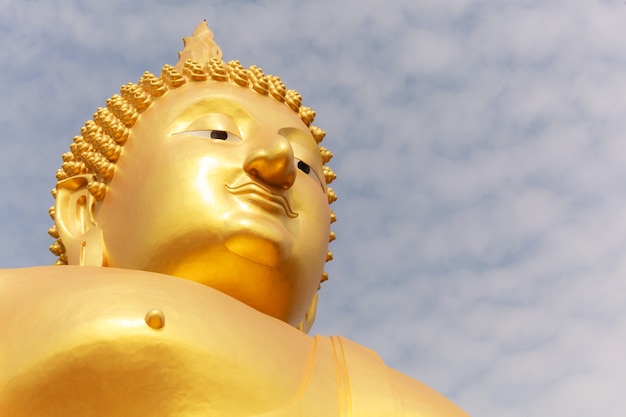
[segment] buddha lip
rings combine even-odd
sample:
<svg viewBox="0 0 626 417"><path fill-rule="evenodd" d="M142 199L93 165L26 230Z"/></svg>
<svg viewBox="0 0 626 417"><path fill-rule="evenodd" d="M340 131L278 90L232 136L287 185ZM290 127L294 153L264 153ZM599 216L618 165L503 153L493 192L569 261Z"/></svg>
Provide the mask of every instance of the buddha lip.
<svg viewBox="0 0 626 417"><path fill-rule="evenodd" d="M265 200L272 205L276 205L283 209L286 214L289 218L295 218L299 215L291 209L289 202L286 197L272 192L259 184L251 183L246 183L232 187L228 185L225 186L228 191L235 195L239 195L252 194Z"/></svg>

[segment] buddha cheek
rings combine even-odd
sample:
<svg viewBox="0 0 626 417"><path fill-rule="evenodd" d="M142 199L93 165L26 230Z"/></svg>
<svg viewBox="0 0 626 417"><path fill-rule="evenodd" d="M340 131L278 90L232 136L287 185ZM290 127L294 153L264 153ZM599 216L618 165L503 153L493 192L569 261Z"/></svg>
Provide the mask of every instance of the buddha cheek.
<svg viewBox="0 0 626 417"><path fill-rule="evenodd" d="M295 271L293 276L297 277L295 282L307 299L305 307L307 307L310 301L309 297L313 295L318 288L323 272L328 250L328 232L323 223L317 225L316 230L308 229L304 226L301 231L302 233L294 246L291 256L292 269Z"/></svg>

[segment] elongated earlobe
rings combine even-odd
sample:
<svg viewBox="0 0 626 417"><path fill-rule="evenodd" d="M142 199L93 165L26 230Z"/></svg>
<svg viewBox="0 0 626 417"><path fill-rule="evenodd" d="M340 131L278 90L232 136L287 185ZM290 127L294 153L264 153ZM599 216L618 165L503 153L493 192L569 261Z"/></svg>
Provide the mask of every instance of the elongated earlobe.
<svg viewBox="0 0 626 417"><path fill-rule="evenodd" d="M102 266L103 260L103 252L102 231L95 220L95 210L97 201L88 190L89 183L95 179L92 175L78 175L58 182L55 209L55 220L59 236L66 250L68 264L72 265L95 266Z"/></svg>

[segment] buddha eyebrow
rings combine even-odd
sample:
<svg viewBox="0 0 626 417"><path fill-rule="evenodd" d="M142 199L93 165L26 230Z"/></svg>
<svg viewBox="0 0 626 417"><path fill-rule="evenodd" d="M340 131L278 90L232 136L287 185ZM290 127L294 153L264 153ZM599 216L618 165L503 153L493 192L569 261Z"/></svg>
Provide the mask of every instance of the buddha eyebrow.
<svg viewBox="0 0 626 417"><path fill-rule="evenodd" d="M191 122L208 113L212 113L223 114L230 117L249 121L253 119L250 113L241 105L227 99L219 98L211 98L207 99L201 100L190 105L173 119L177 122Z"/></svg>
<svg viewBox="0 0 626 417"><path fill-rule="evenodd" d="M308 131L294 127L287 127L281 128L278 132L278 134L293 141L295 141L305 145L314 144L317 150L317 145L314 139Z"/></svg>

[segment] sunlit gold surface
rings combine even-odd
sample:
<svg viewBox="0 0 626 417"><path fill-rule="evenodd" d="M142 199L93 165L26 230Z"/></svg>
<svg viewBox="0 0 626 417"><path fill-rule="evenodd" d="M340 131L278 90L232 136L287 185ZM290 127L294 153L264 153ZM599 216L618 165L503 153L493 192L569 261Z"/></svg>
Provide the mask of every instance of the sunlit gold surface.
<svg viewBox="0 0 626 417"><path fill-rule="evenodd" d="M465 416L458 408L431 389L385 366L375 353L344 338L316 336L312 338L285 323L257 311L207 286L169 276L147 272L94 267L62 266L2 271L0 282L0 415L15 417L50 416L76 417L89 416L257 416ZM146 322L147 312L165 317L164 325L155 329Z"/></svg>
<svg viewBox="0 0 626 417"><path fill-rule="evenodd" d="M431 389L385 366L375 353L344 338L306 335L314 319L319 285L326 277L322 267L331 257L327 244L335 238L329 227L335 216L328 207L336 198L328 185L336 175L325 165L333 155L319 144L326 133L311 124L314 116L294 90L286 90L277 77L265 76L259 68L244 69L237 61L224 64L212 34L203 23L186 42L176 67L165 66L159 78L146 72L138 84L126 84L85 126L63 158L51 214L56 224L48 233L57 240L51 248L63 266L0 271L0 416L348 416L414 415L419 416L465 416L462 411Z"/></svg>

